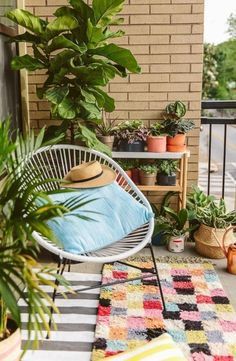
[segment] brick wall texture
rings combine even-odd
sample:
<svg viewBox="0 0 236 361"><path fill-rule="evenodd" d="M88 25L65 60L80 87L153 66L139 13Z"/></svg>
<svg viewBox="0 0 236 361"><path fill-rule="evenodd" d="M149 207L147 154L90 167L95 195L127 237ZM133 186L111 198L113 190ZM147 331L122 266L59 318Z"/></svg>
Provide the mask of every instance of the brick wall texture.
<svg viewBox="0 0 236 361"><path fill-rule="evenodd" d="M196 182L198 169L199 128L200 120L203 49L203 22L204 0L127 0L123 10L124 24L120 27L127 33L123 38L118 39L117 43L130 49L136 57L142 68L142 74L131 74L128 78L122 79L117 77L109 86L110 94L116 99L116 110L111 117L118 117L119 121L129 119L142 119L148 124L162 118L161 112L170 101L181 100L186 104L188 110L186 117L195 121L197 127L188 135L188 145L191 152L190 165L188 175L189 185ZM36 87L43 81L44 76L41 72L29 74L29 90L31 127L37 129L48 123L55 123L55 120L50 120L49 104L43 101L39 101L35 93ZM27 9L45 18L51 19L52 15L56 8L67 3L67 0L25 0Z"/></svg>

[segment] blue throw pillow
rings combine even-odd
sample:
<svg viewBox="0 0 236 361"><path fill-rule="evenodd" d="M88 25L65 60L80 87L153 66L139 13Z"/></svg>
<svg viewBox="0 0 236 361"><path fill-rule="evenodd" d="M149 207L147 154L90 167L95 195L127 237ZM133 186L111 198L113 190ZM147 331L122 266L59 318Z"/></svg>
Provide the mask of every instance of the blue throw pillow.
<svg viewBox="0 0 236 361"><path fill-rule="evenodd" d="M54 202L63 202L75 197L81 198L85 201L92 201L62 217L56 217L49 221L48 224L57 238L62 244L65 251L77 254L81 254L103 248L123 238L133 231L140 227L144 224L148 222L153 215L147 208L138 202L129 194L125 191L115 182L114 183L100 188L82 189L75 192L67 192L50 195ZM85 218L77 217L79 215ZM86 219L87 216L91 219Z"/></svg>

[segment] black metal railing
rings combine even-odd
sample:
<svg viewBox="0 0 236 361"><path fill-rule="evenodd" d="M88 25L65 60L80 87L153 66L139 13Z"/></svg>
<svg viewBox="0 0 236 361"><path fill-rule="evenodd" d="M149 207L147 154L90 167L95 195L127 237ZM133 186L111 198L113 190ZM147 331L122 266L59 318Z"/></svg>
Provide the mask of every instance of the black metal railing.
<svg viewBox="0 0 236 361"><path fill-rule="evenodd" d="M221 101L203 100L202 103L202 110L220 110L235 109L235 114L232 116L215 117L213 116L201 116L201 125L209 125L208 153L208 158L207 181L207 193L210 194L211 184L211 176L212 154L212 131L214 125L223 125L223 143L222 166L222 182L221 197L224 198L225 194L226 165L227 157L227 149L228 129L228 125L236 125L236 101ZM235 163L236 161L236 154L235 156ZM236 145L236 138L235 143Z"/></svg>

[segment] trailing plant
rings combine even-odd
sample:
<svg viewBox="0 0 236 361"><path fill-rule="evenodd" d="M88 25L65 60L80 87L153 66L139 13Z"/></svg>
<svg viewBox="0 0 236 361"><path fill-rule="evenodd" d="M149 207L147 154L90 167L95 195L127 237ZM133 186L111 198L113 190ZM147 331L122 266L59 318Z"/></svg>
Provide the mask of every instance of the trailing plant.
<svg viewBox="0 0 236 361"><path fill-rule="evenodd" d="M166 135L166 131L165 126L163 123L157 122L153 124L152 124L149 129L149 133L148 134L152 136L159 136Z"/></svg>
<svg viewBox="0 0 236 361"><path fill-rule="evenodd" d="M195 124L192 120L186 120L181 118L186 114L186 109L185 104L180 101L176 101L176 102L168 104L165 109L164 113L164 117L165 121L163 123L163 127L164 125L167 134L171 137L173 137L178 134L185 134L187 133L194 128Z"/></svg>
<svg viewBox="0 0 236 361"><path fill-rule="evenodd" d="M129 120L118 124L118 128L114 133L118 142L124 140L131 144L137 141L140 141L145 142L147 138L148 133L148 129L146 128L141 120Z"/></svg>
<svg viewBox="0 0 236 361"><path fill-rule="evenodd" d="M154 164L141 164L139 167L140 170L147 174L151 174L153 175L157 173L157 166Z"/></svg>
<svg viewBox="0 0 236 361"><path fill-rule="evenodd" d="M48 127L47 134L50 138L61 133L65 136L68 129L74 124L81 123L86 127L89 121L97 125L101 119L101 111L112 112L115 108L114 99L110 97L103 88L116 76L127 77L127 71L134 73L139 73L140 69L135 58L129 50L121 47L110 42L111 39L123 36L124 32L120 30L112 31L110 27L121 23L123 19L115 17L123 8L124 0L92 0L92 6L87 5L84 0L68 0L68 6L59 7L54 14L55 18L51 21L43 19L25 10L17 9L9 11L6 15L10 20L23 27L26 31L22 34L14 37L11 41L28 43L32 45L33 54L14 57L11 63L14 70L25 69L29 71L45 70L46 79L42 87L37 88L37 94L39 98L48 100L51 104L51 110L52 116L63 120L60 126ZM76 138L81 128L77 127Z"/></svg>
<svg viewBox="0 0 236 361"><path fill-rule="evenodd" d="M39 251L39 247L32 236L32 232L37 231L54 242L58 242L47 224L48 220L66 213L84 204L85 200L77 200L73 198L71 202L56 204L52 203L50 193L41 191L43 185L53 180L51 179L42 179L40 170L34 169L26 163L32 155L42 144L44 130L35 138L32 132L24 138L18 134L15 141L11 140L10 124L9 120L0 122L0 178L1 182L0 189L0 306L0 341L10 335L7 326L8 314L16 323L21 328L21 314L20 307L17 303L20 297L25 303L28 315L27 323L28 339L34 334L35 344L44 329L50 332L47 320L51 306L57 313L58 310L47 293L42 290L41 285L46 285L56 289L56 283L51 279L55 279L68 288L67 282L63 278L56 274L56 270L49 267L42 267L36 261Z"/></svg>
<svg viewBox="0 0 236 361"><path fill-rule="evenodd" d="M167 160L161 160L157 162L157 167L158 173L162 173L168 176L170 176L176 174L177 171L179 171L178 165L178 161L169 159L165 159Z"/></svg>

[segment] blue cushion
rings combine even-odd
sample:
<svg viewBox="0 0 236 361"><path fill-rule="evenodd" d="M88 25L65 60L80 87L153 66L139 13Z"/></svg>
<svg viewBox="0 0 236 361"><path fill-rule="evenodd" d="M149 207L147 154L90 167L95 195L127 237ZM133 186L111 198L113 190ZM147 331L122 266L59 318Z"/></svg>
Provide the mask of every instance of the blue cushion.
<svg viewBox="0 0 236 361"><path fill-rule="evenodd" d="M133 231L140 227L144 224L148 222L153 215L147 208L138 202L115 182L114 183L103 187L90 189L81 189L75 192L69 192L55 194L51 196L55 202L63 202L73 197L84 198L86 195L86 201L94 200L62 217L56 217L49 221L48 224L57 238L62 244L65 250L72 253L79 254L97 250L109 245L123 238ZM77 215L88 217L93 220L81 219Z"/></svg>

